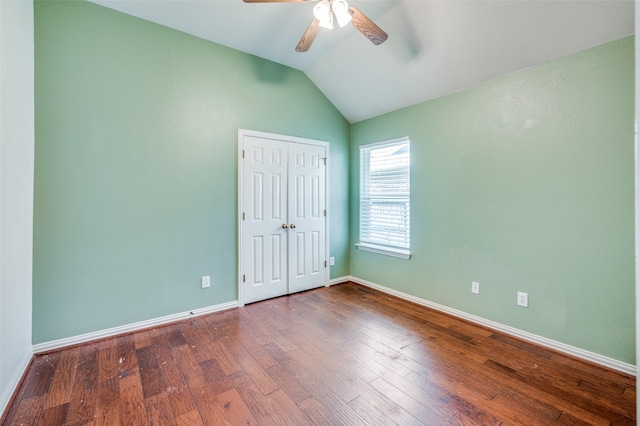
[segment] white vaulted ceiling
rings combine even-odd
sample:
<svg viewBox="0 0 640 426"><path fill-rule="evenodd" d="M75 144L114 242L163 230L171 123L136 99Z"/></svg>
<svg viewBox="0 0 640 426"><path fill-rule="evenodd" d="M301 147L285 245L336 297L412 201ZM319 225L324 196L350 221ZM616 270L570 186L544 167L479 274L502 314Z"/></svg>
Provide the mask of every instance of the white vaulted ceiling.
<svg viewBox="0 0 640 426"><path fill-rule="evenodd" d="M375 46L351 25L329 31L322 28L308 53L297 53L293 50L312 18L313 1L298 3L245 3L241 0L92 0L98 4L301 70L310 78L351 123L464 89L501 76L632 34L634 30L634 0L576 0L562 1L540 0L465 1L459 0L350 0L349 4L358 8L389 34L389 38L383 45Z"/></svg>

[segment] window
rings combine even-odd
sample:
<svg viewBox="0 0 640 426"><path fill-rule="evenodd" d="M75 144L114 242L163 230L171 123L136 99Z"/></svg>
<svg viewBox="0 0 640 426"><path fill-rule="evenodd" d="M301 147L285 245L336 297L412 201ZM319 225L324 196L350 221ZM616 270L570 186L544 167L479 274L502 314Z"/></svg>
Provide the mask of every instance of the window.
<svg viewBox="0 0 640 426"><path fill-rule="evenodd" d="M411 255L410 251L410 142L408 138L394 140L360 146L360 241L357 245L358 249L409 259Z"/></svg>

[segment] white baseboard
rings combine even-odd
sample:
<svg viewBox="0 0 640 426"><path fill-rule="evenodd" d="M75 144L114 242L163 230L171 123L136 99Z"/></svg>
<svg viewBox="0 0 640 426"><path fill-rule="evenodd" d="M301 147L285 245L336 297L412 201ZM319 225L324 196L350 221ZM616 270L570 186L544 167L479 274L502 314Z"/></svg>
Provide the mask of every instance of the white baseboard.
<svg viewBox="0 0 640 426"><path fill-rule="evenodd" d="M121 326L80 335L37 344L33 346L33 352L37 354L54 350L69 346L80 344L121 334L163 325L197 316L238 307L238 300L212 306L174 314Z"/></svg>
<svg viewBox="0 0 640 426"><path fill-rule="evenodd" d="M15 371L0 398L0 419L7 409L10 401L17 389L24 374L25 374L33 356L33 352L29 350L25 354L18 367Z"/></svg>
<svg viewBox="0 0 640 426"><path fill-rule="evenodd" d="M504 333L555 350L602 366L606 368L618 371L632 376L636 376L637 369L635 365L627 363L602 355L547 338L477 316L408 294L368 281L352 276L348 276L331 280L331 285L349 281L357 283L420 305L428 307Z"/></svg>
<svg viewBox="0 0 640 426"><path fill-rule="evenodd" d="M343 283L354 279L353 277L349 276L342 276L344 277L340 277L329 280L327 287L331 286L332 285Z"/></svg>

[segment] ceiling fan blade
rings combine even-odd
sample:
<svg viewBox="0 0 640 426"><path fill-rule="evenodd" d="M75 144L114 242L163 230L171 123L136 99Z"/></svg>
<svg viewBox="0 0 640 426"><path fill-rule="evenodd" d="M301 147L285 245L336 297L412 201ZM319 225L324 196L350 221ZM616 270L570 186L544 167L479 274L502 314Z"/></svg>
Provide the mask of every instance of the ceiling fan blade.
<svg viewBox="0 0 640 426"><path fill-rule="evenodd" d="M314 17L304 33L295 49L296 52L305 52L308 50L315 39L318 33L319 27L319 20Z"/></svg>
<svg viewBox="0 0 640 426"><path fill-rule="evenodd" d="M379 45L386 41L388 37L387 33L385 32L365 15L355 7L351 6L350 5L349 10L352 16L352 22L355 28L370 40L375 45Z"/></svg>

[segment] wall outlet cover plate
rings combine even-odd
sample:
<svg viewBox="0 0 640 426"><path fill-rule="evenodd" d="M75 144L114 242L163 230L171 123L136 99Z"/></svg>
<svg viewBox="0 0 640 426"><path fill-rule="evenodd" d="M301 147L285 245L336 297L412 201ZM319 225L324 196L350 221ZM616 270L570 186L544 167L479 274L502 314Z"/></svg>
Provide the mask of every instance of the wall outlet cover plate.
<svg viewBox="0 0 640 426"><path fill-rule="evenodd" d="M204 290L204 288L209 288L210 286L210 276L203 276L201 279L201 286Z"/></svg>
<svg viewBox="0 0 640 426"><path fill-rule="evenodd" d="M522 292L517 292L517 302L518 306L527 307L528 307L528 293Z"/></svg>

